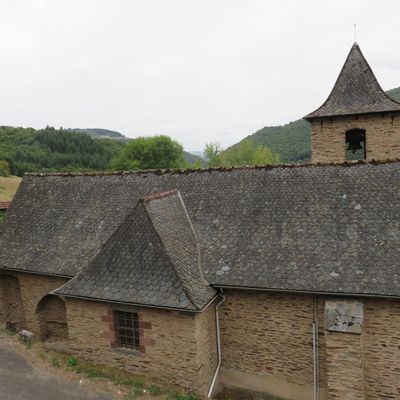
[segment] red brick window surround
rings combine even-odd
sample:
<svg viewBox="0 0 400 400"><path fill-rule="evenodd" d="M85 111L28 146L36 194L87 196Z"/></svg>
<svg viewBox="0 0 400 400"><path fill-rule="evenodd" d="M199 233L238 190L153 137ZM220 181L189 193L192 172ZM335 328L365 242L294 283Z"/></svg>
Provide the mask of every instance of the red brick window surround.
<svg viewBox="0 0 400 400"><path fill-rule="evenodd" d="M115 343L116 347L120 348L136 350L140 350L139 323L139 318L137 313L132 312L118 311L114 311L115 335Z"/></svg>
<svg viewBox="0 0 400 400"><path fill-rule="evenodd" d="M135 352L146 353L146 347L155 345L155 340L151 337L152 327L152 323L143 319L143 314L139 310L119 309L108 308L106 314L101 316L101 322L106 324L101 337L109 340L111 348L118 350L126 350ZM122 324L118 324L118 315L122 316L123 313L130 315L134 314L132 325L128 321L128 326L123 322ZM128 336L129 338L129 345L122 345L123 340L122 336ZM124 331L118 329L119 325L124 326ZM126 334L126 329L131 332L127 335ZM134 334L131 336L132 326Z"/></svg>

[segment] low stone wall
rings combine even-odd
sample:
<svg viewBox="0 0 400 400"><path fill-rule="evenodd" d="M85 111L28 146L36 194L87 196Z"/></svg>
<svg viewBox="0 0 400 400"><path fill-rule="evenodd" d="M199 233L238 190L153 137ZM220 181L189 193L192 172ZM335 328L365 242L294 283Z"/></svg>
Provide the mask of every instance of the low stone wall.
<svg viewBox="0 0 400 400"><path fill-rule="evenodd" d="M216 365L213 304L209 306L203 313L197 314L140 307L127 307L91 301L72 299L67 299L67 317L71 352L78 356L92 362L122 368L137 374L145 374L177 384L190 390L205 394L211 381L214 366ZM113 310L137 312L139 317L140 341L140 351L115 349L115 339L113 315Z"/></svg>

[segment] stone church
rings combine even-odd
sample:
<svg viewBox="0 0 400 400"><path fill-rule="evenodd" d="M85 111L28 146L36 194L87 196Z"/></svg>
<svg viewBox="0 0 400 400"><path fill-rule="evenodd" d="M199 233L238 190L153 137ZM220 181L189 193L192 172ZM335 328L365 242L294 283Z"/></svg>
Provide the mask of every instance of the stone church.
<svg viewBox="0 0 400 400"><path fill-rule="evenodd" d="M26 174L0 228L0 322L12 330L27 329L48 343L63 342L76 357L173 382L208 397L224 386L260 392L266 397L296 400L323 399L400 399L400 161L400 105L385 95L357 44L353 45L328 100L319 108L305 117L312 126L312 164L190 170L163 170L93 174Z"/></svg>

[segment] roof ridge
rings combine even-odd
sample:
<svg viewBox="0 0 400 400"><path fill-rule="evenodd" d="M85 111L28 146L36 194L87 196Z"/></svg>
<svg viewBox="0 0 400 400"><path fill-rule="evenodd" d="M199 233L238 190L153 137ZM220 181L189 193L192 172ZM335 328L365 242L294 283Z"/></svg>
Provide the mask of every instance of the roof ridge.
<svg viewBox="0 0 400 400"><path fill-rule="evenodd" d="M228 172L236 170L262 170L277 169L306 168L330 166L336 166L349 167L362 164L369 164L374 165L400 163L400 158L396 158L363 160L347 160L343 162L323 162L289 163L267 164L221 167L196 168L178 169L173 168L167 169L155 169L128 171L123 171L107 172L103 171L97 172L84 172L64 173L60 172L50 173L37 173L29 172L24 174L24 176L43 177L69 177L92 176L114 176L137 175L152 174L156 175L173 174L189 174L200 173L223 172Z"/></svg>
<svg viewBox="0 0 400 400"><path fill-rule="evenodd" d="M160 235L160 234L154 225L154 224L146 206L142 202L142 206L145 212L146 216L148 220L159 240L161 244L161 246L165 255L169 261L170 265L182 287L182 289L187 297L189 301L192 305L194 307L199 310L199 308L194 301L181 277L181 276L176 269L169 253L165 247L165 245Z"/></svg>
<svg viewBox="0 0 400 400"><path fill-rule="evenodd" d="M171 196L172 195L178 192L178 190L176 189L172 189L172 190L161 192L155 193L151 195L145 196L141 200L145 203L151 202L149 201L160 199Z"/></svg>

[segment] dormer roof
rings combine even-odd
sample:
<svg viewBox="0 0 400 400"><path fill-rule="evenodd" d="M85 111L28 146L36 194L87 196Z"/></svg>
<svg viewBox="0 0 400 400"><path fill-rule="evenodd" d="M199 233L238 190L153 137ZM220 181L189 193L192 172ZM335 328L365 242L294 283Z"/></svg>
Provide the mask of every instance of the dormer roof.
<svg viewBox="0 0 400 400"><path fill-rule="evenodd" d="M389 97L385 93L378 82L371 68L362 53L358 44L354 43L352 47L331 93L323 105L313 112L303 118L310 120L317 118L351 115L400 111L400 104Z"/></svg>

